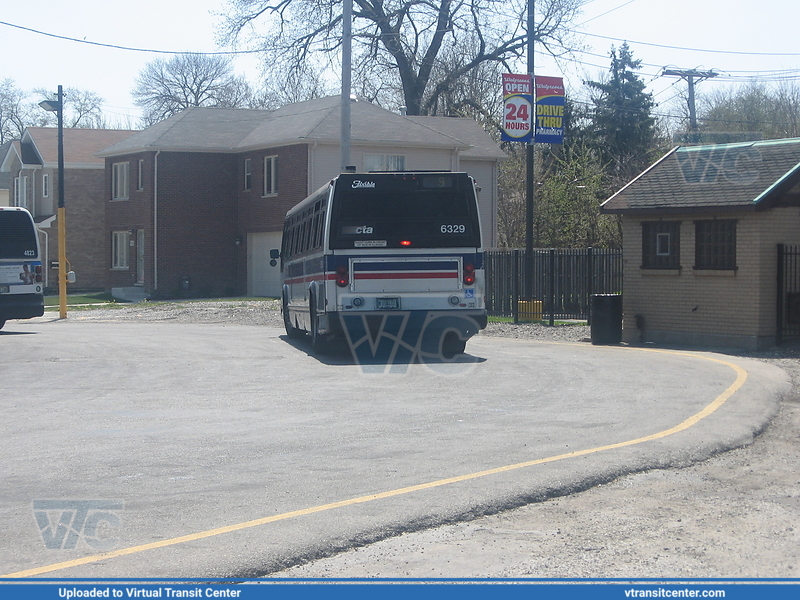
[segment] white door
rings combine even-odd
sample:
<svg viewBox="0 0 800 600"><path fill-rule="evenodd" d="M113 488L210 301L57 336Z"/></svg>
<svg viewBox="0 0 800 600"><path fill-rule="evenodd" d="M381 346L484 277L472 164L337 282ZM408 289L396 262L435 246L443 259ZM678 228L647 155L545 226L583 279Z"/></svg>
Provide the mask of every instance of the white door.
<svg viewBox="0 0 800 600"><path fill-rule="evenodd" d="M270 249L280 249L282 232L268 232L266 233L249 233L247 240L247 261L248 295L259 297L281 297L282 281L280 269L280 260L275 267L270 265Z"/></svg>

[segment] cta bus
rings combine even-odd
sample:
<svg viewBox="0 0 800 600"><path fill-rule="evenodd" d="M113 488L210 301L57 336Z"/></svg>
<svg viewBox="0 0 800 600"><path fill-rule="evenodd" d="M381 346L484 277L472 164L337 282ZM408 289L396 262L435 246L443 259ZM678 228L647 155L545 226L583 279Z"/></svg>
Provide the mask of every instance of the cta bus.
<svg viewBox="0 0 800 600"><path fill-rule="evenodd" d="M339 175L290 210L286 215L280 257L283 277L282 306L284 325L289 338L310 334L313 348L320 351L331 338L346 335L346 324L358 316L367 317L362 322L379 329L386 325L380 316L404 315L403 329L428 327L433 321L443 324L439 350L448 358L464 351L467 339L486 326L482 238L475 182L464 172L383 172L362 174L346 173Z"/></svg>
<svg viewBox="0 0 800 600"><path fill-rule="evenodd" d="M28 211L22 208L0 206L0 329L8 319L26 319L44 315L43 290L43 276L40 249L33 219Z"/></svg>

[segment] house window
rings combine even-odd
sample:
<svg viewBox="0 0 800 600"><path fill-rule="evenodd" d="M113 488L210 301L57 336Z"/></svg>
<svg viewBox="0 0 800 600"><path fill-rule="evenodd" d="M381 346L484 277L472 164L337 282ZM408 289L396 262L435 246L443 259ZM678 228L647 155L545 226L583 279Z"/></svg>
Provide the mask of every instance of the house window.
<svg viewBox="0 0 800 600"><path fill-rule="evenodd" d="M28 176L21 176L16 178L15 179L15 206L28 209Z"/></svg>
<svg viewBox="0 0 800 600"><path fill-rule="evenodd" d="M252 160L248 158L244 160L244 184L243 189L246 191L251 189L252 181Z"/></svg>
<svg viewBox="0 0 800 600"><path fill-rule="evenodd" d="M129 263L130 231L114 231L112 234L112 269L129 269Z"/></svg>
<svg viewBox="0 0 800 600"><path fill-rule="evenodd" d="M379 171L401 171L405 170L405 155L399 155L371 154L365 154L363 160L364 169L366 172Z"/></svg>
<svg viewBox="0 0 800 600"><path fill-rule="evenodd" d="M112 166L112 200L127 200L129 197L129 188L128 184L129 178L129 162L124 162L120 163L114 163Z"/></svg>
<svg viewBox="0 0 800 600"><path fill-rule="evenodd" d="M642 223L642 269L680 269L680 221L649 221Z"/></svg>
<svg viewBox="0 0 800 600"><path fill-rule="evenodd" d="M264 158L263 196L268 196L277 194L277 166L278 156L269 156Z"/></svg>
<svg viewBox="0 0 800 600"><path fill-rule="evenodd" d="M729 218L724 220L711 220L695 221L695 269L702 270L736 270L736 229L737 221Z"/></svg>
<svg viewBox="0 0 800 600"><path fill-rule="evenodd" d="M42 197L49 197L50 193L50 179L49 174L42 174Z"/></svg>
<svg viewBox="0 0 800 600"><path fill-rule="evenodd" d="M140 191L144 190L144 160L141 158L138 162L137 190Z"/></svg>

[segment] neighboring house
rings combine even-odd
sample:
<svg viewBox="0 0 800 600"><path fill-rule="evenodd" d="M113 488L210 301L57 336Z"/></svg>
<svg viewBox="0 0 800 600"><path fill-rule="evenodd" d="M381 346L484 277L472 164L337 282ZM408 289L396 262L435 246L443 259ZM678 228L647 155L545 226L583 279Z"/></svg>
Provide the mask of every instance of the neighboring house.
<svg viewBox="0 0 800 600"><path fill-rule="evenodd" d="M0 206L11 206L11 198L10 194L11 184L11 178L10 173L0 170ZM0 146L0 166L2 164L12 148L13 142L6 142Z"/></svg>
<svg viewBox="0 0 800 600"><path fill-rule="evenodd" d="M693 147L676 147L601 205L602 212L622 215L624 268L623 321L623 341L756 349L775 345L787 315L777 313L789 297L785 292L778 294L778 244L800 245L800 138Z"/></svg>
<svg viewBox="0 0 800 600"><path fill-rule="evenodd" d="M66 220L67 260L78 278L74 287L102 289L106 288L107 264L105 221L105 160L94 155L99 151L132 135L135 131L65 128L63 132L64 158L64 201ZM8 178L10 205L23 207L30 210L39 231L43 254L47 261L45 266L46 286L53 288L57 285L57 270L49 268L51 264L58 265L58 244L56 211L58 206L58 128L31 127L25 130L20 140L11 143L0 158L0 173Z"/></svg>
<svg viewBox="0 0 800 600"><path fill-rule="evenodd" d="M286 211L340 172L340 97L330 97L289 105L273 111L207 108L190 108L100 152L106 160L107 232L110 273L107 286L119 297L239 294L277 297L282 286L278 267L270 266L269 249L280 248L282 225ZM486 247L495 246L498 163L505 156L479 124L472 120L401 116L366 102L353 102L351 108L351 163L359 170L438 170L467 171L478 180Z"/></svg>

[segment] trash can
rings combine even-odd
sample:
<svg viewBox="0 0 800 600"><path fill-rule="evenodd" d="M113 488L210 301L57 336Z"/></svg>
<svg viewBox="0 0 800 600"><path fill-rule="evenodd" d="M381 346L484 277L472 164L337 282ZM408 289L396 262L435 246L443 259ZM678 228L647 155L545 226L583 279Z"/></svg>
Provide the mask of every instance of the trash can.
<svg viewBox="0 0 800 600"><path fill-rule="evenodd" d="M591 334L591 342L595 345L601 345L620 344L622 337L622 296L618 294L595 294L590 296Z"/></svg>

